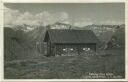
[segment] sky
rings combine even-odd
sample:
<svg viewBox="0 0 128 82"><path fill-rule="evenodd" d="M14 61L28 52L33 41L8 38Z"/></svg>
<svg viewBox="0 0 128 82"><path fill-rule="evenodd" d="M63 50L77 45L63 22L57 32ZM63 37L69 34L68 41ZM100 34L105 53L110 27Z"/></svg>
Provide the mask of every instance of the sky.
<svg viewBox="0 0 128 82"><path fill-rule="evenodd" d="M81 27L86 25L95 24L124 24L125 20L125 4L123 3L5 3L4 6L4 25L20 25L24 24L35 25L44 25L52 24L56 22L61 22L77 26L81 26Z"/></svg>

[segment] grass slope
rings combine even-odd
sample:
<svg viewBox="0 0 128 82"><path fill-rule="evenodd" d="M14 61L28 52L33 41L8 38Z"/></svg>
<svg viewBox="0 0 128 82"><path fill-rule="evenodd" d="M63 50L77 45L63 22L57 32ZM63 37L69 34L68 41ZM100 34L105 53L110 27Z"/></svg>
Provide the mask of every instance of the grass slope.
<svg viewBox="0 0 128 82"><path fill-rule="evenodd" d="M46 58L48 57L43 57L39 59L27 60L17 60L9 62L5 62L5 71L4 69L5 75L5 79L72 79L95 78L124 78L124 72L125 74L124 65L124 51L120 50L114 50L116 51L111 50L113 51L103 51L98 53L98 55L93 55L87 56L87 54L78 56L66 56L54 57ZM113 76L97 77L88 77L89 72L90 73L113 73Z"/></svg>

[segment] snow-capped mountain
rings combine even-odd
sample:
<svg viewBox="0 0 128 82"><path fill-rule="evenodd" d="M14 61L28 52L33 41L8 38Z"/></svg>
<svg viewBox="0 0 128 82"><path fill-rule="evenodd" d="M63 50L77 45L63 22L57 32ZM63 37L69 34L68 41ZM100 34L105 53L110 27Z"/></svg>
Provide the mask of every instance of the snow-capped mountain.
<svg viewBox="0 0 128 82"><path fill-rule="evenodd" d="M25 25L19 25L13 26L13 29L16 30L21 30L25 32L28 32L33 30L39 26L33 25L29 25L23 24Z"/></svg>
<svg viewBox="0 0 128 82"><path fill-rule="evenodd" d="M72 25L63 23L57 22L55 23L47 26L51 27L49 28L52 29L70 29L72 27L70 26Z"/></svg>

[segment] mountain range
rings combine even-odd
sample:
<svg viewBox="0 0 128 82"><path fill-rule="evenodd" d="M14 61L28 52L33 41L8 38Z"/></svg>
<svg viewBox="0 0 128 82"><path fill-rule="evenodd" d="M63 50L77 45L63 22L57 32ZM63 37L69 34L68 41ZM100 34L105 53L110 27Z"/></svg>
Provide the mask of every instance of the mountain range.
<svg viewBox="0 0 128 82"><path fill-rule="evenodd" d="M92 30L96 35L101 42L100 44L100 48L104 49L104 47L106 44L108 49L109 45L107 45L108 42L112 42L112 38L115 37L116 37L116 41L114 43L118 44L120 46L124 46L125 36L125 26L124 24L120 25L96 25L94 24L82 27L78 27L68 24L61 23L57 22L57 23L45 26L39 26L23 25L19 25L11 27L4 27L4 55L5 60L21 59L28 58L32 58L41 57L41 56L46 54L46 43L43 42L44 35L46 31L46 30L51 29L68 29L85 30Z"/></svg>

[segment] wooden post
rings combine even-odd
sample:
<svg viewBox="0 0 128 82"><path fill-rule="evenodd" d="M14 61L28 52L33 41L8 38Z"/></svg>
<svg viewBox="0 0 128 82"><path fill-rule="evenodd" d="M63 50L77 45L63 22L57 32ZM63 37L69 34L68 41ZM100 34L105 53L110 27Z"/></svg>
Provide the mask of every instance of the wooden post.
<svg viewBox="0 0 128 82"><path fill-rule="evenodd" d="M78 44L77 50L79 56L80 54L80 46Z"/></svg>

